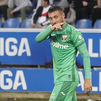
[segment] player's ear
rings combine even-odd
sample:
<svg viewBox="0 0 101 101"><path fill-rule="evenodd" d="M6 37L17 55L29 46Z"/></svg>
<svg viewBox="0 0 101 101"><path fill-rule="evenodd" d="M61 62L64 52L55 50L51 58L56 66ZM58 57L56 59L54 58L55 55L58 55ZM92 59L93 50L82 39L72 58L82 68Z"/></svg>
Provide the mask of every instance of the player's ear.
<svg viewBox="0 0 101 101"><path fill-rule="evenodd" d="M63 18L65 18L65 13L63 12L62 16L63 14Z"/></svg>
<svg viewBox="0 0 101 101"><path fill-rule="evenodd" d="M66 9L62 8L63 9L62 14L63 18L65 18L65 15L64 10Z"/></svg>

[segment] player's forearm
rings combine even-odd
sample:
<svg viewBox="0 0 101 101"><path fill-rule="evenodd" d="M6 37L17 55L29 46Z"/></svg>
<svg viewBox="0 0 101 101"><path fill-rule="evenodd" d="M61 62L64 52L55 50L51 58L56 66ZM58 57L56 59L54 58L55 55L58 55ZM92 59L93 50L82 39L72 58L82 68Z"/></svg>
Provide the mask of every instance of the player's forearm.
<svg viewBox="0 0 101 101"><path fill-rule="evenodd" d="M46 39L47 39L48 36L52 33L51 26L48 27L43 31L39 33L36 37L36 42L40 42Z"/></svg>
<svg viewBox="0 0 101 101"><path fill-rule="evenodd" d="M86 79L90 79L91 77L91 70L90 59L87 51L86 44L84 43L78 47L78 49L80 53L83 58L83 61L85 73L85 77Z"/></svg>

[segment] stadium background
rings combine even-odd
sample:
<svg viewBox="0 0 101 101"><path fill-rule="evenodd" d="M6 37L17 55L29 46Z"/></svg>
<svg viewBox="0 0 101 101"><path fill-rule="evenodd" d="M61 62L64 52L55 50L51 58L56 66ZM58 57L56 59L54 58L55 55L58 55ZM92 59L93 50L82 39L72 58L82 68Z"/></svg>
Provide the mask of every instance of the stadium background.
<svg viewBox="0 0 101 101"><path fill-rule="evenodd" d="M37 29L29 28L32 24L32 19L30 19L32 16L34 12L37 5L37 1L41 1L39 0L31 0L33 4L33 11L30 15L28 12L26 19L22 21L21 18L21 14L17 13L13 19L8 19L5 21L3 16L0 10L0 101L48 101L48 99L51 93L54 83L53 84L52 59L51 51L50 47L49 40L41 43L36 43L34 39L37 34L43 30L41 29ZM85 94L83 90L84 74L83 68L82 65L82 60L80 55L78 53L77 59L77 63L79 70L80 78L80 82L77 89L77 93L78 101L101 101L101 19L100 12L95 12L90 14L85 18L86 14L89 12L88 9L85 9L85 12L82 12L82 8L79 4L80 0L66 0L75 4L75 1L78 1L77 5L72 5L73 7L77 6L77 11L83 18L75 22L75 27L81 29L79 29L82 33L85 39L87 46L88 51L91 59L92 69L92 78L93 88L91 94ZM94 24L93 20L93 16L98 18L96 22ZM95 1L90 3L91 5L98 0L93 0ZM84 0L82 1L87 1L89 2L91 0ZM101 7L101 1L98 5ZM66 2L65 5L67 5ZM5 0L0 0L3 1ZM49 0L52 1L54 0ZM78 7L80 6L81 8ZM93 6L92 9L93 11ZM92 99L94 100L89 100Z"/></svg>
<svg viewBox="0 0 101 101"><path fill-rule="evenodd" d="M15 101L13 100L20 101L35 101L49 101L46 99L48 99L52 90L54 83L53 85L52 65L52 58L49 40L45 41L41 43L36 43L35 40L35 36L43 29L11 29L13 28L6 29L5 27L5 30L1 28L0 31L0 97L1 101ZM99 29L79 29L82 33L85 39L87 46L88 51L91 59L92 71L92 77L93 87L92 91L90 95L84 94L83 87L82 88L84 77L84 73L82 69L82 60L79 54L77 57L77 63L79 70L80 78L80 82L77 89L78 101L86 101L87 99L91 99L101 101L101 94L100 96L101 90L101 70L100 68L101 64L100 59L101 61L101 30Z"/></svg>

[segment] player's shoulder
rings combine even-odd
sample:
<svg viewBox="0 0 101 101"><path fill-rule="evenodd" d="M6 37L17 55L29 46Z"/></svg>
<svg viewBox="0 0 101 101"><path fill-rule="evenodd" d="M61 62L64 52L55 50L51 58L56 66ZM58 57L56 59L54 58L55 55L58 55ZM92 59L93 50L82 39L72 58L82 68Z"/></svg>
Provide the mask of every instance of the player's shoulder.
<svg viewBox="0 0 101 101"><path fill-rule="evenodd" d="M69 30L67 31L71 33L69 34L75 34L73 33L78 34L76 33L81 33L78 29L73 26L68 24L67 29Z"/></svg>
<svg viewBox="0 0 101 101"><path fill-rule="evenodd" d="M68 24L68 30L72 32L74 31L79 32L80 32L78 29L73 26Z"/></svg>

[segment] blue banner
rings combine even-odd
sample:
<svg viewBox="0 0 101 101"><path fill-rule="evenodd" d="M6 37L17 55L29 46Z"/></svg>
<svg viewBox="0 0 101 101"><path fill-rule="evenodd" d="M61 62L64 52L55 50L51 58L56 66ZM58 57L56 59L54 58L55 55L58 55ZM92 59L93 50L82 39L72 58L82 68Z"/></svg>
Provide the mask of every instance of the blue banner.
<svg viewBox="0 0 101 101"><path fill-rule="evenodd" d="M24 68L14 69L4 68L0 68L0 91L14 91L19 92L17 91L26 92L51 92L54 86L53 75L53 70L51 69L39 69L35 68L35 69L30 68L22 69ZM97 70L92 70L92 87L93 85L92 93L101 93L101 69ZM80 80L80 81L77 88L77 92L79 93L79 92L83 93L84 91L83 87L84 79L84 72L83 70L79 70Z"/></svg>
<svg viewBox="0 0 101 101"><path fill-rule="evenodd" d="M101 66L101 33L95 33L91 32L93 33L90 32L88 33L82 33L86 43L88 51L90 58L92 67L93 66ZM81 55L80 57L80 53L77 58L77 64L79 65L83 65L83 61Z"/></svg>
<svg viewBox="0 0 101 101"><path fill-rule="evenodd" d="M0 32L0 63L3 64L15 64L19 65L23 64L28 65L39 65L37 64L41 65L46 63L44 62L50 62L52 59L51 51L50 47L50 43L49 40L39 43L36 43L35 40L36 35L40 32Z"/></svg>
<svg viewBox="0 0 101 101"><path fill-rule="evenodd" d="M50 45L50 40L47 40L40 43L36 43L35 40L36 35L40 32L0 32L0 64L21 65L42 65L46 63L46 62L50 62L52 59L52 57ZM87 48L91 59L91 65L94 66L101 66L101 61L100 63L101 57L101 33L89 32L86 33L82 32L83 35L86 43L87 44ZM80 55L78 55L77 59L77 63L78 65L82 65L82 59Z"/></svg>

